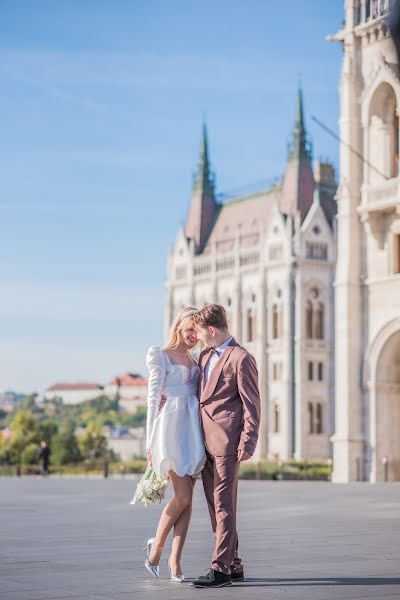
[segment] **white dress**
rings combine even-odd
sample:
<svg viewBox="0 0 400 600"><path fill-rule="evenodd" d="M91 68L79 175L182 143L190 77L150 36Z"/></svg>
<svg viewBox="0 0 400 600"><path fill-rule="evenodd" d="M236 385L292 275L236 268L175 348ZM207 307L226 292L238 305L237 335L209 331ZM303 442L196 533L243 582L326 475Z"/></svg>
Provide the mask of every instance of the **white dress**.
<svg viewBox="0 0 400 600"><path fill-rule="evenodd" d="M166 477L169 470L173 470L178 476L190 475L197 478L205 465L206 457L200 420L198 390L199 368L196 364L191 368L183 365L173 364L165 351L158 347L152 346L147 353L146 360L149 372L147 407L147 440L146 447L151 449L153 467L158 476L162 478ZM159 410L162 395L166 396L166 401L161 410Z"/></svg>

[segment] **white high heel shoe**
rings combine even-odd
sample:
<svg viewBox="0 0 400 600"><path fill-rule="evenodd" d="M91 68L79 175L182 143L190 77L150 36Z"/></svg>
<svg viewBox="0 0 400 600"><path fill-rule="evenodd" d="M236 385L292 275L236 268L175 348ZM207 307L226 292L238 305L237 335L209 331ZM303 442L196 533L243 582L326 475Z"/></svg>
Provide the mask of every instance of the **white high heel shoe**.
<svg viewBox="0 0 400 600"><path fill-rule="evenodd" d="M171 581L177 583L182 583L184 580L184 575L173 574L170 566L169 559L168 562L168 568L171 575Z"/></svg>
<svg viewBox="0 0 400 600"><path fill-rule="evenodd" d="M150 562L149 558L154 538L149 538L147 541L146 545L143 550L146 552L146 558L144 563L145 567L155 578L159 578L159 566L153 565Z"/></svg>

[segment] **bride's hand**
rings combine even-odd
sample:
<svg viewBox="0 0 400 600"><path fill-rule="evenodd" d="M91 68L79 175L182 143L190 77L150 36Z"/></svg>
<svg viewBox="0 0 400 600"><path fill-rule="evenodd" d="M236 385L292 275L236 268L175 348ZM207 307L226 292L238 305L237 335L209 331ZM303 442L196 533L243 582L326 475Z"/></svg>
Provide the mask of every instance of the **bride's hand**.
<svg viewBox="0 0 400 600"><path fill-rule="evenodd" d="M149 465L152 465L152 456L151 449L148 449L147 452L147 461Z"/></svg>

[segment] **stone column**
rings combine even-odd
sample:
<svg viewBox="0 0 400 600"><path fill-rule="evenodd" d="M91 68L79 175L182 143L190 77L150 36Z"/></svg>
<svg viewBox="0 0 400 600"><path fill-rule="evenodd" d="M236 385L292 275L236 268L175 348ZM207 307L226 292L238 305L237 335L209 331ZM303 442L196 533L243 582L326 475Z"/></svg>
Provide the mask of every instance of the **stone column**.
<svg viewBox="0 0 400 600"><path fill-rule="evenodd" d="M304 308L302 282L302 275L300 265L292 265L292 289L293 297L291 301L295 303L294 312L293 336L294 366L294 418L293 420L295 428L294 445L294 457L298 460L304 457L304 450L303 446L304 436L304 406L305 400L304 371L302 367L303 359L303 338L302 334L304 317Z"/></svg>
<svg viewBox="0 0 400 600"><path fill-rule="evenodd" d="M363 458L364 442L362 427L362 401L360 385L361 361L362 310L360 278L360 268L362 249L361 229L357 209L360 202L360 188L362 181L362 166L358 157L354 155L346 145L342 144L340 148L340 168L341 180L337 196L338 210L338 254L335 284L335 328L336 346L335 350L336 368L335 433L332 438L333 446L334 467L332 479L335 482L346 482L356 480L360 473ZM344 44L344 56L340 89L341 103L340 134L343 141L360 152L361 148L361 118L358 100L361 77L360 66L360 41L353 36L354 10L354 1L346 0L346 26Z"/></svg>
<svg viewBox="0 0 400 600"><path fill-rule="evenodd" d="M259 385L261 400L261 416L258 446L257 444L256 458L266 458L268 450L268 391L267 384L268 378L267 347L267 337L266 333L267 327L266 296L266 274L265 265L261 263L259 283L256 292L256 357L259 376Z"/></svg>

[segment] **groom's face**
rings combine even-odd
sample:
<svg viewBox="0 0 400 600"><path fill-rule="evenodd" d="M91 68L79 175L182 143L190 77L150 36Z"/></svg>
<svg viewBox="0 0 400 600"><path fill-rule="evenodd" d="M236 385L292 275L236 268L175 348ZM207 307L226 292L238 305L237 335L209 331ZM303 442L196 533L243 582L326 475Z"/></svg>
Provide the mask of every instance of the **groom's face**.
<svg viewBox="0 0 400 600"><path fill-rule="evenodd" d="M215 339L215 335L216 331L214 327L206 327L196 326L198 339L207 347L214 346Z"/></svg>

